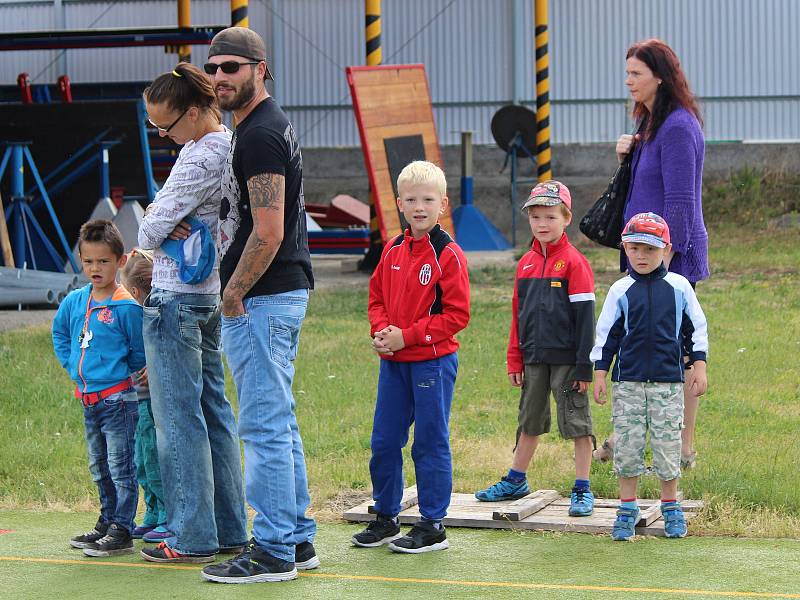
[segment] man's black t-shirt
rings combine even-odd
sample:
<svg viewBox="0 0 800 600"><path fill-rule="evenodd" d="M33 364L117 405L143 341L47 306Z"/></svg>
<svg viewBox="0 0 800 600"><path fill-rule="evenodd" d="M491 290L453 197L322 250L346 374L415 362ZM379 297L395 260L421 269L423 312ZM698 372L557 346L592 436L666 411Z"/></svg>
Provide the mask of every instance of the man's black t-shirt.
<svg viewBox="0 0 800 600"><path fill-rule="evenodd" d="M313 289L313 275L308 245L302 177L302 157L295 131L277 102L271 97L261 103L236 127L222 177L222 200L220 212L220 273L222 289L226 287L238 263L253 227L247 182L251 177L265 173L278 174L285 177L284 234L282 243L270 267L245 296L249 297L281 293L297 289Z"/></svg>

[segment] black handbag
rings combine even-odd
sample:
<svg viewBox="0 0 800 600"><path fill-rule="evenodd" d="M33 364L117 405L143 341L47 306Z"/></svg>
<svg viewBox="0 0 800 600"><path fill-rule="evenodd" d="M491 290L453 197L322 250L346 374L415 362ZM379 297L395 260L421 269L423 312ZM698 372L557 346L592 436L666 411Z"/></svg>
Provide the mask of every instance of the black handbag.
<svg viewBox="0 0 800 600"><path fill-rule="evenodd" d="M617 249L620 247L623 224L623 215L631 177L632 150L625 157L616 170L606 190L582 218L579 224L580 231L589 239L604 246Z"/></svg>

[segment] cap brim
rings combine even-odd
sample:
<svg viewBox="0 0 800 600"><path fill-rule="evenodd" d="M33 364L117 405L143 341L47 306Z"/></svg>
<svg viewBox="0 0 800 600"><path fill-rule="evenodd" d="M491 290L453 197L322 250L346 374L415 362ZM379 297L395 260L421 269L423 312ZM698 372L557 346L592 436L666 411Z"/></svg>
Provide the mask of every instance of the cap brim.
<svg viewBox="0 0 800 600"><path fill-rule="evenodd" d="M546 206L546 207L559 205L560 204L564 204L562 200L559 197L558 199L550 197L541 196L527 200L522 207L523 210L531 206Z"/></svg>
<svg viewBox="0 0 800 600"><path fill-rule="evenodd" d="M648 234L637 233L635 234L626 234L621 237L621 242L636 243L642 243L660 248L666 247L666 242L655 236Z"/></svg>

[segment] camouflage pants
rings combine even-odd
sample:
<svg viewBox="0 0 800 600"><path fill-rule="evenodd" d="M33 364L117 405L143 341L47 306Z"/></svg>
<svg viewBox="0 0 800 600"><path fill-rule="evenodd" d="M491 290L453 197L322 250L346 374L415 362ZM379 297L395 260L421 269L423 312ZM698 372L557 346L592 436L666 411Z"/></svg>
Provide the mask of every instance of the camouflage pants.
<svg viewBox="0 0 800 600"><path fill-rule="evenodd" d="M683 427L683 383L672 383L615 382L612 387L612 420L616 437L616 444L614 452L614 469L620 477L635 477L645 473L644 456L647 430L649 430L654 470L658 478L664 481L672 480L680 475L681 431Z"/></svg>

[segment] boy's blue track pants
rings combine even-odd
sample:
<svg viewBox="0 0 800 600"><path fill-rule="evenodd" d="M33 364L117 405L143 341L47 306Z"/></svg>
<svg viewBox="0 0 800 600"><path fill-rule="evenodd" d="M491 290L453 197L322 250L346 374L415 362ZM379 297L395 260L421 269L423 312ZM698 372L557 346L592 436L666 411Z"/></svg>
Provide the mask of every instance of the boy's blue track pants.
<svg viewBox="0 0 800 600"><path fill-rule="evenodd" d="M410 427L414 423L414 439L411 452L415 470L420 514L426 519L439 520L445 516L450 502L452 487L452 464L449 440L449 417L458 364L457 352L434 360L415 362L397 362L381 359L377 398L371 442L372 455L370 468L376 512L393 517L399 513L403 490L402 450L408 440Z"/></svg>

